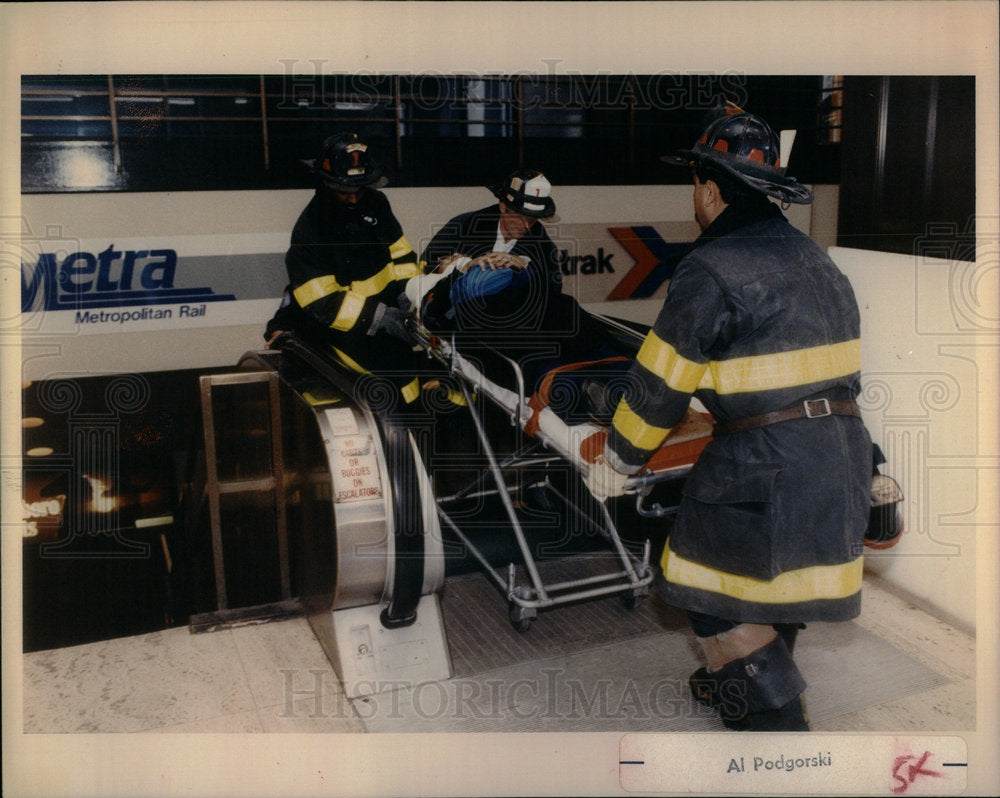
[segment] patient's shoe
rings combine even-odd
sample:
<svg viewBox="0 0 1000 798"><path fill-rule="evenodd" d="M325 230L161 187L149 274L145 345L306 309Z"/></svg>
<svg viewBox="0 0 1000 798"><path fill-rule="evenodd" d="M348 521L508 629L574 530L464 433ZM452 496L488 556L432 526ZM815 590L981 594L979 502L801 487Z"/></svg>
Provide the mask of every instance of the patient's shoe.
<svg viewBox="0 0 1000 798"><path fill-rule="evenodd" d="M605 383L595 379L588 379L584 386L584 391L587 410L591 420L601 426L607 426L611 424L615 409Z"/></svg>

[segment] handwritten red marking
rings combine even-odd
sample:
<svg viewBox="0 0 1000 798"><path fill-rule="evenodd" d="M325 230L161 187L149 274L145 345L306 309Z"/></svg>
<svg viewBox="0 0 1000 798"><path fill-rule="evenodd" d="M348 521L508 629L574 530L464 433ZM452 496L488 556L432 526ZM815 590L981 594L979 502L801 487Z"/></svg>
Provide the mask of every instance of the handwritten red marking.
<svg viewBox="0 0 1000 798"><path fill-rule="evenodd" d="M932 753L927 750L919 759L914 755L900 756L895 758L893 770L893 780L899 782L899 786L893 787L892 792L896 794L903 794L918 776L928 776L938 778L942 778L945 774L923 768Z"/></svg>

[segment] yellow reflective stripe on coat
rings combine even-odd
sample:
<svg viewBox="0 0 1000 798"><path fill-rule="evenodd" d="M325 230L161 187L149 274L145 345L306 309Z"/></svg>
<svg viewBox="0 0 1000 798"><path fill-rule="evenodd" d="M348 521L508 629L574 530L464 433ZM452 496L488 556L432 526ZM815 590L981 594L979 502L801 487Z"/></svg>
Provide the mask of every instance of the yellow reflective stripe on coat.
<svg viewBox="0 0 1000 798"><path fill-rule="evenodd" d="M840 343L784 352L709 362L709 374L702 378L700 388L711 387L720 395L787 388L839 378L860 371L860 341L856 339Z"/></svg>
<svg viewBox="0 0 1000 798"><path fill-rule="evenodd" d="M324 275L312 279L293 290L293 294L300 307L305 307L322 298L347 289L346 287L339 284L333 275Z"/></svg>
<svg viewBox="0 0 1000 798"><path fill-rule="evenodd" d="M680 557L671 550L669 544L662 563L667 581L681 586L720 594L743 601L767 604L785 604L827 599L838 599L852 596L862 588L863 557L840 565L812 566L783 573L771 580L760 580L717 570Z"/></svg>
<svg viewBox="0 0 1000 798"><path fill-rule="evenodd" d="M336 356L344 366L357 373L362 374L371 374L372 372L362 366L349 356L342 350L336 347L331 347ZM405 403L408 404L418 398L421 392L419 378L415 378L408 383L400 388L401 393Z"/></svg>
<svg viewBox="0 0 1000 798"><path fill-rule="evenodd" d="M375 275L369 278L352 282L349 287L341 286L331 275L315 278L304 284L293 292L301 307L338 292L346 292L339 310L330 326L335 329L346 331L353 327L361 313L367 298L379 294L394 281L408 279L418 274L416 263L407 263L399 264L389 263Z"/></svg>
<svg viewBox="0 0 1000 798"><path fill-rule="evenodd" d="M418 398L420 394L420 384L418 379L414 378L411 382L404 386L400 389L405 403L409 404Z"/></svg>
<svg viewBox="0 0 1000 798"><path fill-rule="evenodd" d="M669 432L671 428L663 428L647 423L633 411L623 396L620 401L613 419L614 428L634 447L644 450L652 450L657 448Z"/></svg>
<svg viewBox="0 0 1000 798"><path fill-rule="evenodd" d="M360 374L368 374L372 373L359 364L340 349L336 347L331 347L338 358L346 367Z"/></svg>
<svg viewBox="0 0 1000 798"><path fill-rule="evenodd" d="M696 390L709 364L691 361L678 354L674 347L661 339L655 333L649 332L637 356L638 362L655 375L663 379L671 389L685 393L692 393Z"/></svg>
<svg viewBox="0 0 1000 798"><path fill-rule="evenodd" d="M407 280L422 273L422 270L415 260L395 264L394 268L395 274L394 280Z"/></svg>
<svg viewBox="0 0 1000 798"><path fill-rule="evenodd" d="M405 255L412 252L412 247L406 239L405 236L401 236L400 238L389 246L390 259L395 260Z"/></svg>
<svg viewBox="0 0 1000 798"><path fill-rule="evenodd" d="M351 290L346 293L336 316L330 327L337 330L346 331L350 330L356 323L364 307L366 297L358 294L355 291Z"/></svg>
<svg viewBox="0 0 1000 798"><path fill-rule="evenodd" d="M391 282L416 276L417 272L416 262L397 264L390 262L376 274L366 279L353 281L350 286L350 290L362 296L369 297L381 293Z"/></svg>

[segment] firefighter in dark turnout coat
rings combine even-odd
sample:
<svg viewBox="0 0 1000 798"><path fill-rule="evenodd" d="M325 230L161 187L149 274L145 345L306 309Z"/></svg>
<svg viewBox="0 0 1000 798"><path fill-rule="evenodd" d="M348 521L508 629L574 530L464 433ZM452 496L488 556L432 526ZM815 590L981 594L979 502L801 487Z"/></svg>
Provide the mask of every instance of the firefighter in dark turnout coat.
<svg viewBox="0 0 1000 798"><path fill-rule="evenodd" d="M280 310L270 322L265 336L269 339L280 329L294 329L317 343L329 345L337 359L347 368L358 373L374 372L394 383L406 405L419 397L419 382L416 377L417 359L410 346L380 329L379 305L396 310L407 280L419 273L415 255L391 209L388 199L377 189L385 183L380 166L370 156L367 145L351 132L326 139L321 156L311 164L318 181L316 192L295 223L286 257L289 284Z"/></svg>
<svg viewBox="0 0 1000 798"><path fill-rule="evenodd" d="M713 121L695 147L672 158L693 168L695 214L703 233L675 271L665 303L633 366L631 375L642 388L620 402L604 453L587 478L598 498L621 494L626 477L637 472L684 413L694 393L714 417L717 431L690 474L662 561L665 600L687 611L708 663L691 677L691 685L697 699L716 707L730 729L807 730L800 694L806 685L791 657L796 630L806 621L843 621L859 615L862 572L862 541L869 514L872 448L855 401L860 381L859 311L849 282L815 243L791 226L768 196L801 203L811 202L811 194L779 168L777 136L761 118L740 111Z"/></svg>
<svg viewBox="0 0 1000 798"><path fill-rule="evenodd" d="M435 287L434 298L428 302L427 312L443 317L441 323L450 323L461 330L467 327L478 329L490 322L509 332L511 327L541 329L556 310L562 290L557 250L540 220L553 218L555 212L550 183L542 173L532 170L518 170L502 184L491 188L499 202L481 209L464 213L448 221L434 236L420 257L428 269L436 269L456 256L464 256L471 261L450 272L444 281ZM447 296L456 280L466 271L484 268L488 270L510 269L506 276L510 282L501 289L479 294L481 314L473 312L455 316L455 304Z"/></svg>

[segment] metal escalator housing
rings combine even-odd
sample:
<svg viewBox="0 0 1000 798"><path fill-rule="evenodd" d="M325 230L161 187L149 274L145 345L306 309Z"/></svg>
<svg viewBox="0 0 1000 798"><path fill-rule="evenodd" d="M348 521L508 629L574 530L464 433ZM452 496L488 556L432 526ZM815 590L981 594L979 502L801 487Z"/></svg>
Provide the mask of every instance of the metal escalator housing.
<svg viewBox="0 0 1000 798"><path fill-rule="evenodd" d="M246 353L237 367L243 370L272 370L279 375L287 514L295 550L300 597L310 623L350 696L376 692L399 684L449 678L451 669L437 595L444 582L444 549L431 483L413 433L396 417L374 414L356 395L352 379L294 338L285 340L282 350Z"/></svg>

